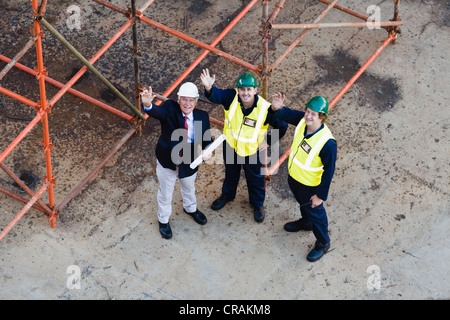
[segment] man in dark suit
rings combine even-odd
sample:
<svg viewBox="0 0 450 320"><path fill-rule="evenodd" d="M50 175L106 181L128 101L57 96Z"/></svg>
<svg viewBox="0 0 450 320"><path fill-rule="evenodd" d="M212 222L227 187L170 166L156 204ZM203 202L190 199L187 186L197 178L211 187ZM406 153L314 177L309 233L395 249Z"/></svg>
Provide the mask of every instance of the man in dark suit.
<svg viewBox="0 0 450 320"><path fill-rule="evenodd" d="M177 101L168 99L160 106L151 103L156 96L150 87L141 93L141 99L144 111L150 116L161 121L161 134L156 147L157 166L156 171L160 185L157 193L159 230L163 238L169 239L173 236L169 223L169 218L172 212L172 196L177 177L179 178L184 212L192 216L195 221L202 225L206 224L207 220L204 214L198 210L195 192L195 182L198 168L191 169L189 165L198 155L198 145L203 151L212 141L209 118L207 112L195 109L198 97L198 89L194 83L186 82L179 88Z"/></svg>

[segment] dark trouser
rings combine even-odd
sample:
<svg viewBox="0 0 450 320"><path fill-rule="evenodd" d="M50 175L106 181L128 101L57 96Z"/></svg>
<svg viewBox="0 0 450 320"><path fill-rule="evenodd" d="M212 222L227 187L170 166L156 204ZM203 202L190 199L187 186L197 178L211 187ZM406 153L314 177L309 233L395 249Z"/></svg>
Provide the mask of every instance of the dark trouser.
<svg viewBox="0 0 450 320"><path fill-rule="evenodd" d="M259 152L253 155L246 157L242 157L236 154L236 152L224 141L223 150L223 154L225 165L225 177L222 189L222 193L226 198L231 200L235 198L242 167L245 174L249 196L249 201L252 206L257 207L262 207L265 199L265 181L264 175L261 174L261 169L262 165L259 156Z"/></svg>
<svg viewBox="0 0 450 320"><path fill-rule="evenodd" d="M300 206L300 209L302 220L305 224L311 224L313 232L317 240L323 244L327 244L330 240L328 233L328 222L327 218L326 211L322 203L321 205L311 209L311 205ZM289 175L288 180L290 188L293 193L295 198L300 205L304 204L310 201L310 199L315 193L315 188L303 185L294 179Z"/></svg>

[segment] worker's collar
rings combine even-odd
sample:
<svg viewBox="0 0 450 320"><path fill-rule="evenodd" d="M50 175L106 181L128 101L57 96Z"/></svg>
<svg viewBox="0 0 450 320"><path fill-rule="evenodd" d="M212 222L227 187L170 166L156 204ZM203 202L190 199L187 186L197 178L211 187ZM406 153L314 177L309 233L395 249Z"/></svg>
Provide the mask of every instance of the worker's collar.
<svg viewBox="0 0 450 320"><path fill-rule="evenodd" d="M257 106L258 98L259 98L258 94L255 94L254 97L254 102L252 106L248 108L245 108L243 103L242 103L241 99L238 94L238 102L240 103L241 107L242 108L247 110L255 108Z"/></svg>
<svg viewBox="0 0 450 320"><path fill-rule="evenodd" d="M310 134L307 134L307 126L305 126L304 137L307 138L311 137L312 136L319 131L324 127L324 124L322 124L317 130Z"/></svg>

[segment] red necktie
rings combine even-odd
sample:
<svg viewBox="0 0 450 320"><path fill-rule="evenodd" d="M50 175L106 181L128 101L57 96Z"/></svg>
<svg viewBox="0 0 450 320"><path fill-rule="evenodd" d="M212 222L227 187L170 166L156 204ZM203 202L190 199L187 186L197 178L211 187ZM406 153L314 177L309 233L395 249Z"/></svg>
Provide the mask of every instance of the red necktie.
<svg viewBox="0 0 450 320"><path fill-rule="evenodd" d="M184 127L186 131L186 142L188 142L188 125L187 121L188 117L186 116L184 116ZM182 157L183 155L183 151L182 149L179 153L179 156Z"/></svg>

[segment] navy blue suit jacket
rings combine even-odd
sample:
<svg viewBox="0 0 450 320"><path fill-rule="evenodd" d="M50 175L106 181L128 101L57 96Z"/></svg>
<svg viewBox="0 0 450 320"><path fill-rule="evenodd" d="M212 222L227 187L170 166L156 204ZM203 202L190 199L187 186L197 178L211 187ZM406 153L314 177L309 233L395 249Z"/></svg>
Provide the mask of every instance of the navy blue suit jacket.
<svg viewBox="0 0 450 320"><path fill-rule="evenodd" d="M145 111L148 115L160 121L161 125L161 133L156 148L156 156L158 160L163 167L175 170L178 164L178 174L179 178L188 177L197 172L198 168L192 169L188 165L199 155L197 149L200 144L203 151L212 141L210 127L209 116L207 112L196 109L193 110L194 126L194 141L191 143L187 143L182 136L175 134L173 140L172 133L178 129L184 129L184 118L179 105L176 101L168 99L160 106L153 104L151 111ZM179 150L183 150L183 156L179 157Z"/></svg>

